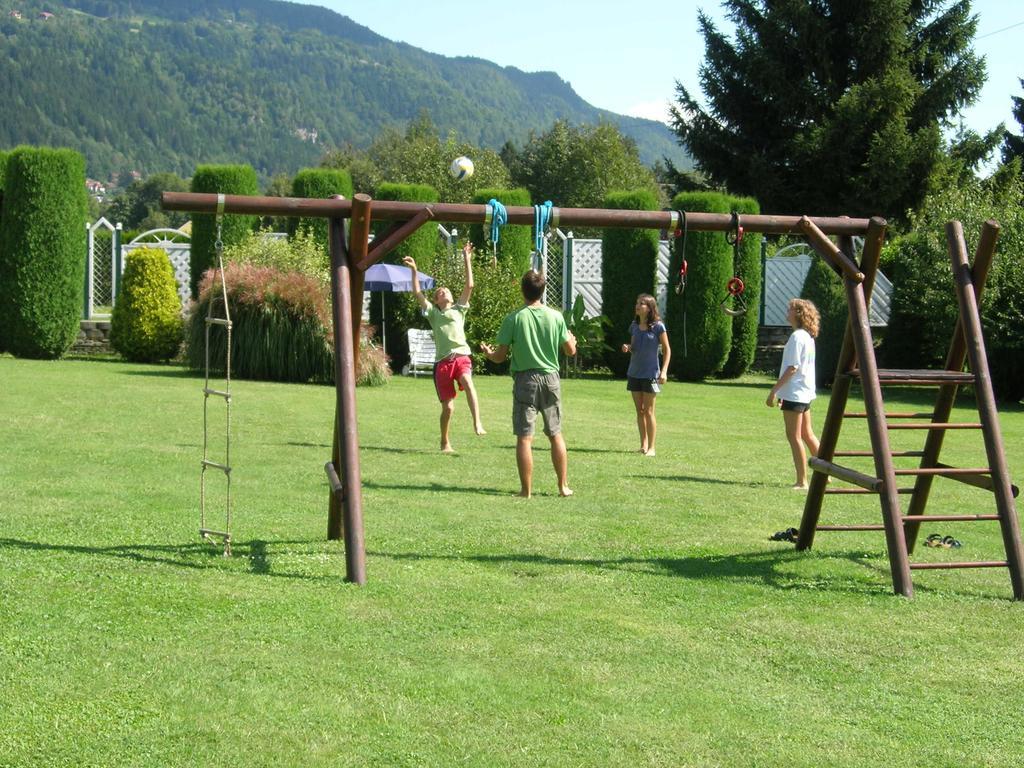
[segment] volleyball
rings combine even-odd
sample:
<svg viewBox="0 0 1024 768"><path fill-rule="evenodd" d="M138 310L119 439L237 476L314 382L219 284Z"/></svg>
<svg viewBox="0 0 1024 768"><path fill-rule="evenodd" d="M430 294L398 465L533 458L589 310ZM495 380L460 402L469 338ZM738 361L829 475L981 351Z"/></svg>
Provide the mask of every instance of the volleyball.
<svg viewBox="0 0 1024 768"><path fill-rule="evenodd" d="M450 173L455 180L460 181L468 178L474 174L474 165L471 159L465 156L460 156L451 162Z"/></svg>

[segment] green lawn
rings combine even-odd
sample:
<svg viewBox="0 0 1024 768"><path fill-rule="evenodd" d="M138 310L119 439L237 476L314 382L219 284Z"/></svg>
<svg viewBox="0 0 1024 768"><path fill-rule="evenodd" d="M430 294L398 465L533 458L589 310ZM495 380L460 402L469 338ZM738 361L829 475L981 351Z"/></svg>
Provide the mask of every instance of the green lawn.
<svg viewBox="0 0 1024 768"><path fill-rule="evenodd" d="M454 418L455 456L436 453L437 406L429 380L400 379L359 393L369 585L345 584L343 549L325 538L333 389L235 381L232 450L236 548L232 559L197 540L202 422L201 381L175 368L80 360L37 362L0 357L2 458L0 471L0 766L1015 766L1024 762L1023 605L1013 602L1005 570L916 572L914 600L894 597L881 532L820 534L811 553L766 540L769 533L798 523L804 497L790 490L792 471L779 413L764 408L767 378L701 385L670 383L659 400L658 457L639 456L631 401L621 381L569 380L563 386L573 499L558 498L547 452L538 450L534 500L517 499L508 378L479 379L487 437L474 437L463 401ZM920 549L918 559L1002 559L1001 539L995 522L925 527L964 540L962 551ZM929 511L993 512L989 493L938 479ZM827 498L823 522L878 522L877 498ZM1018 406L1001 412L1011 471L1024 471L1024 413ZM945 458L956 465L984 462L979 434L949 433ZM865 426L847 423L841 446L867 447ZM211 475L213 524L223 509L219 478ZM921 408L923 396L907 390L898 405ZM898 434L897 447L919 447L922 436ZM968 400L953 419L970 420ZM827 397L814 407L819 428Z"/></svg>

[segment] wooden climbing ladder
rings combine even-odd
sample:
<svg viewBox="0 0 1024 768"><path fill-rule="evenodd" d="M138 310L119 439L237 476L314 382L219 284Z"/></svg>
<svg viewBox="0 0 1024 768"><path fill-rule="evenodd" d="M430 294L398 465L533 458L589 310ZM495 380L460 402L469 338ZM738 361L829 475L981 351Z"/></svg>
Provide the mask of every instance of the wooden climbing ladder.
<svg viewBox="0 0 1024 768"><path fill-rule="evenodd" d="M1010 481L981 328L979 304L994 254L1000 226L993 220L983 225L972 268L969 264L962 226L957 220L947 224L946 233L960 312L943 370L879 369L876 364L868 308L886 228L884 219L871 219L859 268L854 262L852 237L841 236L838 247L806 217L800 223L811 244L842 276L850 312L826 418L822 431L818 456L809 460L813 472L797 539L797 550L810 549L817 531L856 530L884 530L895 593L909 597L913 595L912 569L1005 567L1009 572L1014 599L1024 600L1024 556L1014 499L1019 491ZM999 521L1006 555L1006 560L927 563L909 562L922 522ZM934 477L945 477L990 491L995 497L996 514L925 514L929 494ZM865 525L818 525L822 506L826 494L878 494L881 503L882 523ZM983 436L988 466L957 468L938 461L947 430L979 430ZM935 386L938 392L932 413L885 412L883 386ZM836 450L844 418L866 419L872 450ZM949 422L958 387L973 384L979 417L976 423ZM925 444L921 451L891 451L889 430L925 430ZM837 457L874 457L875 471L872 475L834 463ZM866 411L846 412L852 381L860 380ZM917 468L895 468L894 457L920 458ZM915 477L913 488L897 487L901 477ZM828 487L829 476L856 487ZM910 494L907 514L901 511L899 495Z"/></svg>

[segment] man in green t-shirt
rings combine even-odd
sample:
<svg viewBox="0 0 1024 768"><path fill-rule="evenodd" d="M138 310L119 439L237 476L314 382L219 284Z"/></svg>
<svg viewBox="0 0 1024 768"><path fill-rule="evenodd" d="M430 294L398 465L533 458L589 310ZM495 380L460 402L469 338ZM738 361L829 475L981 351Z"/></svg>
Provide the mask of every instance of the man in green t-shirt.
<svg viewBox="0 0 1024 768"><path fill-rule="evenodd" d="M551 455L560 495L569 497L573 492L567 484L567 453L561 430L559 363L559 349L572 356L576 351L576 339L568 329L561 313L542 304L545 281L541 273L531 269L522 278L521 287L526 305L504 318L497 337L497 347L481 343L481 348L489 360L498 363L511 359L510 370L513 375L513 429L517 439L517 466L521 485L520 496L527 498L531 497L533 464L532 445L536 414L540 411L551 448Z"/></svg>
<svg viewBox="0 0 1024 768"><path fill-rule="evenodd" d="M449 427L457 394L456 385L466 393L476 435L486 434L480 418L478 400L471 374L472 369L471 350L467 342L464 329L465 315L474 286L472 268L472 245L468 241L463 248L465 284L458 302L453 302L450 290L441 286L435 290L433 304L428 300L420 289L416 263L412 257L405 257L402 262L411 269L413 293L433 332L436 351L434 371L434 383L441 405L440 428L440 446L443 453L453 453L449 437Z"/></svg>

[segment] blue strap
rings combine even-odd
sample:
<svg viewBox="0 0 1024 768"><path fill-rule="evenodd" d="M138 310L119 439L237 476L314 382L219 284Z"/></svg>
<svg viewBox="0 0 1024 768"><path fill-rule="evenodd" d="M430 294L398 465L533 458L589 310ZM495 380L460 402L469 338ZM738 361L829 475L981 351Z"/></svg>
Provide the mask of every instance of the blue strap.
<svg viewBox="0 0 1024 768"><path fill-rule="evenodd" d="M490 238L493 245L497 247L500 237L500 228L506 224L508 220L507 209L496 198L492 198L488 203L492 210L491 227Z"/></svg>
<svg viewBox="0 0 1024 768"><path fill-rule="evenodd" d="M538 254L542 252L543 247L544 233L547 229L550 218L553 205L550 200L540 205L534 205L535 215L535 223L534 227L535 241L535 250Z"/></svg>

